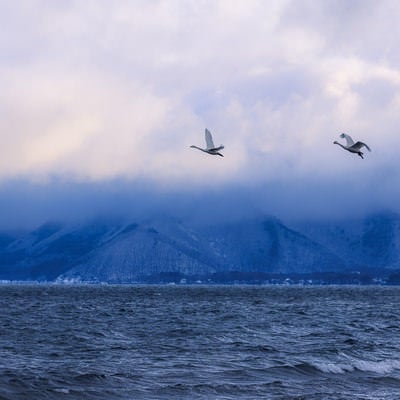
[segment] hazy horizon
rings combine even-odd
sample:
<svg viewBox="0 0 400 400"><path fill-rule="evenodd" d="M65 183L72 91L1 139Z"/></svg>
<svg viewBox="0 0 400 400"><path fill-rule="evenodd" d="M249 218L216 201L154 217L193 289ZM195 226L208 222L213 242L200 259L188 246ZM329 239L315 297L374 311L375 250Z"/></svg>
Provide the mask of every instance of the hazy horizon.
<svg viewBox="0 0 400 400"><path fill-rule="evenodd" d="M195 190L184 190L178 187L165 189L153 187L147 182L110 181L95 184L81 183L56 183L36 184L24 182L2 184L0 191L0 230L31 229L48 222L75 223L88 221L99 218L119 219L129 221L141 221L152 218L156 219L163 216L177 218L188 221L209 223L231 221L256 217L271 216L279 218L285 223L356 220L376 213L389 212L399 212L398 206L393 202L382 203L379 194L371 193L360 206L358 199L364 187L360 187L350 195L343 195L340 183L322 185L318 181L303 187L302 182L296 182L288 188L278 182L261 187L249 185L233 185L222 188L215 187Z"/></svg>

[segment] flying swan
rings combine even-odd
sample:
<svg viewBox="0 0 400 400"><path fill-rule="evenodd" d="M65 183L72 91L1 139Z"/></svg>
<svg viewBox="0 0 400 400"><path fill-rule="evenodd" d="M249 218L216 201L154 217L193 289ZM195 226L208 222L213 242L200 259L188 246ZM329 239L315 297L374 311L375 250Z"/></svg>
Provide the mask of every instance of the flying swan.
<svg viewBox="0 0 400 400"><path fill-rule="evenodd" d="M207 129L205 129L205 133L206 147L205 149L192 145L191 148L195 148L202 151L212 155L218 155L222 157L224 156L218 152L224 148L223 144L218 147L215 147L210 131Z"/></svg>
<svg viewBox="0 0 400 400"><path fill-rule="evenodd" d="M332 142L342 147L344 149L350 152L358 154L361 158L365 158L363 156L363 154L360 150L364 147L369 151L371 151L371 149L364 143L359 141L355 143L354 142L352 138L348 135L344 133L340 134L340 138L345 138L347 143L347 145L346 146L336 141Z"/></svg>

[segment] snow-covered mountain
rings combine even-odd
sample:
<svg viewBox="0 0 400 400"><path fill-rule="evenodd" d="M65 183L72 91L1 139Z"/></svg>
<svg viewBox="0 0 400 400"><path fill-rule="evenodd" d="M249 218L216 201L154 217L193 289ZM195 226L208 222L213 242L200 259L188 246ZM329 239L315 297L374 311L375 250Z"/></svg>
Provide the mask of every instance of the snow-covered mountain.
<svg viewBox="0 0 400 400"><path fill-rule="evenodd" d="M204 225L197 225L168 218L156 219L141 223L100 220L78 225L46 224L31 232L15 237L5 234L0 235L0 279L37 280L66 280L120 282L135 282L145 280L153 276L155 280L163 274L179 274L183 276L207 276L211 274L237 271L243 273L271 273L280 274L307 273L374 268L400 269L400 216L393 214L371 216L363 220L340 223L305 223L296 225L295 229L290 229L277 219L270 217Z"/></svg>
<svg viewBox="0 0 400 400"><path fill-rule="evenodd" d="M253 271L271 272L275 273L310 272L340 269L343 265L341 259L319 244L300 233L288 228L276 218L265 218L261 220L248 220L238 223L229 223L205 228L202 233L218 256L219 262L224 270Z"/></svg>
<svg viewBox="0 0 400 400"><path fill-rule="evenodd" d="M287 228L277 220L271 218L262 220L203 227L188 227L177 221L157 222L124 228L115 238L94 251L81 263L66 272L62 277L71 279L113 281L137 281L147 276L170 272L192 275L203 275L215 272L236 271L251 271L285 273L296 271L307 272L333 269L341 266L341 260L318 244Z"/></svg>
<svg viewBox="0 0 400 400"><path fill-rule="evenodd" d="M324 222L314 223L304 223L296 225L296 229L300 230L310 238L317 241L327 249L340 256L345 264L350 268L372 268L400 269L400 216L393 213L383 213L381 214L373 215L361 220L354 220L331 223Z"/></svg>
<svg viewBox="0 0 400 400"><path fill-rule="evenodd" d="M117 234L110 240L97 247L75 266L62 275L63 278L90 281L97 280L111 282L128 282L137 281L146 276L167 272L177 272L190 275L197 274L203 275L215 271L215 259L211 253L208 244L189 229L176 222L163 223L152 222L138 225L134 223L122 227Z"/></svg>

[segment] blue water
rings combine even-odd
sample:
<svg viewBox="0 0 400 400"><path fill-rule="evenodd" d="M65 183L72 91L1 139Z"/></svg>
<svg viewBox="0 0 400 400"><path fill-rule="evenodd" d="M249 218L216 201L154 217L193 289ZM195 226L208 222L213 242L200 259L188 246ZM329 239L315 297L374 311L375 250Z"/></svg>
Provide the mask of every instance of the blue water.
<svg viewBox="0 0 400 400"><path fill-rule="evenodd" d="M103 286L7 286L0 286L0 399L283 399L400 399L400 288L388 287L293 287Z"/></svg>

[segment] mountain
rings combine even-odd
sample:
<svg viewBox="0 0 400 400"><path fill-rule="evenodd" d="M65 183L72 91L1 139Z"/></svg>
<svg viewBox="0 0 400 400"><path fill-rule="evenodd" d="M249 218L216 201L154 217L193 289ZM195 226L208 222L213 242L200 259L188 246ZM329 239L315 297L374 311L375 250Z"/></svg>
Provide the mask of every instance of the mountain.
<svg viewBox="0 0 400 400"><path fill-rule="evenodd" d="M87 225L69 227L65 227L61 224L49 223L41 226L35 230L24 235L16 239L7 245L0 247L0 279L6 279L29 280L53 280L97 247L101 246L106 237L112 233L112 227L105 224L95 223Z"/></svg>
<svg viewBox="0 0 400 400"><path fill-rule="evenodd" d="M196 274L202 275L215 272L215 260L206 241L202 240L194 232L177 222L161 223L154 222L141 224L132 223L121 228L113 238L95 249L83 260L64 274L61 278L68 279L77 279L87 281L127 282L140 281L143 277L168 272L191 275Z"/></svg>
<svg viewBox="0 0 400 400"><path fill-rule="evenodd" d="M182 278L192 277L192 280L204 280L227 276L258 276L264 280L266 274L315 274L335 272L364 271L373 269L390 270L400 269L400 217L395 214L381 214L358 220L332 223L302 223L290 228L276 218L270 217L256 218L232 222L224 222L199 225L171 218L162 218L139 222L135 221L124 222L104 219L76 225L48 223L22 235L0 234L0 280L27 280L109 282L113 283L178 281Z"/></svg>
<svg viewBox="0 0 400 400"><path fill-rule="evenodd" d="M286 227L282 222L275 218L265 218L261 220L249 220L241 222L225 224L206 228L202 233L218 256L220 264L223 270L256 271L275 273L289 273L296 272L301 273L339 269L343 267L341 259L319 244L300 233Z"/></svg>
<svg viewBox="0 0 400 400"><path fill-rule="evenodd" d="M326 248L332 252L339 255L348 268L365 269L372 269L376 268L383 269L400 269L400 216L393 213L380 213L363 219L326 223L328 222L308 223L297 224L295 228L300 230L310 238L317 241Z"/></svg>
<svg viewBox="0 0 400 400"><path fill-rule="evenodd" d="M289 229L276 219L265 219L261 221L250 221L206 227L189 227L177 221L155 222L148 224L128 226L121 231L117 237L92 252L86 260L65 273L62 278L88 280L98 280L111 282L128 281L139 281L148 276L166 273L174 273L203 276L207 274L230 271L287 273L293 271L308 272L332 269L341 265L341 260L304 236Z"/></svg>

